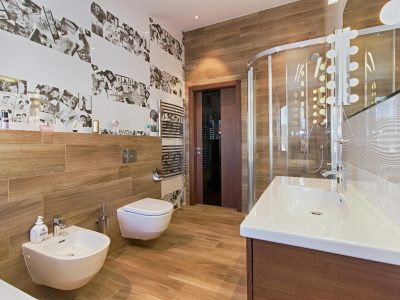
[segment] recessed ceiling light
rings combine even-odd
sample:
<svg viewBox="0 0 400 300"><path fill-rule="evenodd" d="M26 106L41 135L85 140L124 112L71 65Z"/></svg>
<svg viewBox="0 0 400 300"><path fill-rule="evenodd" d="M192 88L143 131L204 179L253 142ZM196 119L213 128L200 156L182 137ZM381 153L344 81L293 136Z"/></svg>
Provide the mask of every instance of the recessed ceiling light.
<svg viewBox="0 0 400 300"><path fill-rule="evenodd" d="M196 14L195 19L199 19L199 15L198 17Z"/></svg>
<svg viewBox="0 0 400 300"><path fill-rule="evenodd" d="M328 5L336 4L338 1L339 0L328 0Z"/></svg>

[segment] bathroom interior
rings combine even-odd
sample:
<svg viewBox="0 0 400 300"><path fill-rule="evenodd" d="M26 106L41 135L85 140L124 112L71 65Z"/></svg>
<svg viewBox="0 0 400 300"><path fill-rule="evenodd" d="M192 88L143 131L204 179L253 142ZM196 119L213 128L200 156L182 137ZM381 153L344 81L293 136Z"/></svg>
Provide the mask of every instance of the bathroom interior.
<svg viewBox="0 0 400 300"><path fill-rule="evenodd" d="M400 299L400 95L400 0L290 0L256 1L100 0L0 0L0 300L49 299L191 299Z"/></svg>

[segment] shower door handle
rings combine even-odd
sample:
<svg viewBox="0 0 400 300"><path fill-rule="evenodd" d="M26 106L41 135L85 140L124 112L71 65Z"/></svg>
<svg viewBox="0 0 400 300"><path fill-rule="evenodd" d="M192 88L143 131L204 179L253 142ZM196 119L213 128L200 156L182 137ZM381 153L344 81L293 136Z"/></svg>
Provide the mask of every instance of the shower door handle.
<svg viewBox="0 0 400 300"><path fill-rule="evenodd" d="M194 149L196 153L196 154L200 155L202 150L202 148L200 147L196 147L198 148L194 148Z"/></svg>

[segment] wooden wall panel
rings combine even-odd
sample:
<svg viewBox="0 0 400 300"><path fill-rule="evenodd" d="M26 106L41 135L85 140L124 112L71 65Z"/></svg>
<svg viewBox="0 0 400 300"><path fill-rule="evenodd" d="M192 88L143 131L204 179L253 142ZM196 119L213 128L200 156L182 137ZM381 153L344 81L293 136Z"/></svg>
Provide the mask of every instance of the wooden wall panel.
<svg viewBox="0 0 400 300"><path fill-rule="evenodd" d="M187 95L188 100L188 89L193 86L236 80L241 80L241 124L242 146L242 208L247 211L247 73L247 63L255 54L263 50L289 43L313 38L325 35L325 18L326 0L301 0L296 2L268 10L191 31L185 33L185 63ZM187 185L187 196L190 191Z"/></svg>
<svg viewBox="0 0 400 300"><path fill-rule="evenodd" d="M258 52L285 44L315 38L329 34L333 31L332 24L341 23L342 17L335 6L327 6L327 0L301 0L296 2L191 31L185 33L185 55L186 99L188 99L188 88L195 86L237 80L242 80L241 110L242 152L242 206L245 210L247 206L247 63ZM362 28L380 25L379 18L379 12L385 0L370 1L358 0L348 0L344 18L344 25ZM268 174L264 166L268 161L264 161L258 179L262 187L257 193L261 193L269 180L265 178ZM275 89L284 83L284 76L274 73ZM257 128L259 137L267 128L267 114L259 125L262 129ZM268 151L267 140L260 140L263 158ZM265 87L256 90L257 97L266 99ZM256 112L266 114L265 103L261 103ZM319 157L319 148L315 148L312 159ZM187 196L190 192L189 181L187 180ZM302 175L301 169L295 169L297 175ZM262 70L258 70L261 75Z"/></svg>
<svg viewBox="0 0 400 300"><path fill-rule="evenodd" d="M126 244L120 233L116 211L120 207L126 204L146 197L161 198L161 184L152 182L152 168L161 167L161 138L152 137L118 136L74 133L66 133L22 131L0 131L0 278L38 297L45 296L49 289L34 285L31 281L22 256L21 244L29 240L29 231L38 216L43 214L51 232L52 218L55 214L62 214L66 222L97 231L96 221L99 216L102 204L106 204L108 209L108 234L112 240L109 254ZM123 165L121 161L121 153L122 149L132 149L137 151L137 162Z"/></svg>
<svg viewBox="0 0 400 300"><path fill-rule="evenodd" d="M380 12L382 8L388 1L386 0L347 0L346 5L343 16L343 24L345 28L349 26L355 29L360 29L369 27L378 26L382 25L380 18Z"/></svg>

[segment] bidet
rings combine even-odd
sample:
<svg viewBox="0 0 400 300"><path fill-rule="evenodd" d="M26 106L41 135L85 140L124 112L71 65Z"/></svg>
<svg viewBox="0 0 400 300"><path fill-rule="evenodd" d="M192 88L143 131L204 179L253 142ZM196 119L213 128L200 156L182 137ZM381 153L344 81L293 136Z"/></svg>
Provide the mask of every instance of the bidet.
<svg viewBox="0 0 400 300"><path fill-rule="evenodd" d="M23 255L32 280L37 284L43 285L62 290L70 290L82 287L90 281L100 270L104 264L110 243L109 237L103 234L93 231L75 226L70 226L62 231L58 236L51 235L46 240L39 244L35 244L28 242L22 245Z"/></svg>

